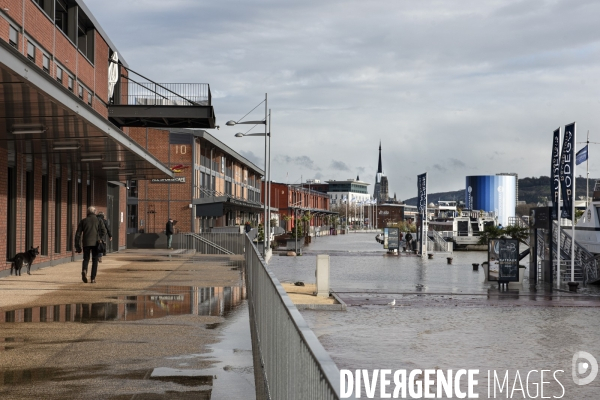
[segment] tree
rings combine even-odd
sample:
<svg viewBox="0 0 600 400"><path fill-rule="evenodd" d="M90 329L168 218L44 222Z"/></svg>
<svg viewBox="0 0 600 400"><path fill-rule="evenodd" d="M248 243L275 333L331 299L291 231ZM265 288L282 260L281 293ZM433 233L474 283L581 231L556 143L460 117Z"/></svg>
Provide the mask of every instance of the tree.
<svg viewBox="0 0 600 400"><path fill-rule="evenodd" d="M527 244L527 240L529 236L529 228L516 225L509 225L503 229L503 237L508 237L512 239L518 240L520 243Z"/></svg>
<svg viewBox="0 0 600 400"><path fill-rule="evenodd" d="M491 225L487 225L484 229L479 238L478 244L484 245L488 244L490 239L497 239L501 238L504 232L503 229L497 226Z"/></svg>

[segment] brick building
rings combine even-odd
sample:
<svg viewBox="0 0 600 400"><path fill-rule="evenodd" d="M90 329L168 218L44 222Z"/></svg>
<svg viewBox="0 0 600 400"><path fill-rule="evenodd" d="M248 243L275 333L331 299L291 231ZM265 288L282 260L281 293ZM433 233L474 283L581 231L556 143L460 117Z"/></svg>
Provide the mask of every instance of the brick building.
<svg viewBox="0 0 600 400"><path fill-rule="evenodd" d="M304 187L274 182L271 182L271 200L270 207L278 209L279 217L279 225L286 231L291 231L294 224L295 219L300 217L309 211L312 216L310 223L310 227L325 226L325 216L336 214L331 211L329 195L321 192ZM263 183L263 192L264 190L264 181Z"/></svg>
<svg viewBox="0 0 600 400"><path fill-rule="evenodd" d="M0 253L6 255L6 263L0 263L0 274L11 268L8 259L32 246L40 246L40 255L34 266L52 265L72 260L75 256L73 238L78 221L85 216L87 207L93 205L106 212L114 238L110 245L109 252L125 247L126 179L143 180L173 178L173 172L128 136L128 127L168 122L178 124L184 121L193 127L215 127L209 85L198 87L200 94L192 99L170 99L162 86L155 83L152 97L160 96L161 102L153 100L139 79L134 83L128 79L132 71L82 0L0 0L0 181Z"/></svg>
<svg viewBox="0 0 600 400"><path fill-rule="evenodd" d="M259 222L263 207L260 201L260 184L264 171L204 130L176 129L132 128L130 136L167 166L174 172L174 179L155 179L144 181L130 181L127 202L128 233L161 233L169 216L178 221L175 227L177 232L202 232L209 228L213 228L242 225L246 221Z"/></svg>

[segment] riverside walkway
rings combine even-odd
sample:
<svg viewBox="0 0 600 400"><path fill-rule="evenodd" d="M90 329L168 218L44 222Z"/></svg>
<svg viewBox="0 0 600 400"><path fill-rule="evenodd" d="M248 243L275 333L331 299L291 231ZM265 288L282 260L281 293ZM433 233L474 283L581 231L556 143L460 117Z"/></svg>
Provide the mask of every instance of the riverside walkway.
<svg viewBox="0 0 600 400"><path fill-rule="evenodd" d="M100 265L95 284L81 282L81 262L75 262L32 271L32 275L0 277L0 399L42 398L47 399L211 399L254 398L254 377L243 265L243 256L225 256L195 255L182 251L152 250L128 250L106 256Z"/></svg>

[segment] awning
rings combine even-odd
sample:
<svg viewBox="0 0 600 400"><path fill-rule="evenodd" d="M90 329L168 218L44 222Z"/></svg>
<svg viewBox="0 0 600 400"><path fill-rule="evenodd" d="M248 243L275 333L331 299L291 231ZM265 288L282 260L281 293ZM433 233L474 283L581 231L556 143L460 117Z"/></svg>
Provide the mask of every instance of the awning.
<svg viewBox="0 0 600 400"><path fill-rule="evenodd" d="M156 178L173 178L173 173L157 159L91 107L4 41L0 41L0 140L9 151L14 151L20 154L31 154L35 157L45 155L51 162L71 166L73 172L82 171L94 176L104 177L108 180L119 181L130 179L142 180ZM100 101L96 98L92 101Z"/></svg>

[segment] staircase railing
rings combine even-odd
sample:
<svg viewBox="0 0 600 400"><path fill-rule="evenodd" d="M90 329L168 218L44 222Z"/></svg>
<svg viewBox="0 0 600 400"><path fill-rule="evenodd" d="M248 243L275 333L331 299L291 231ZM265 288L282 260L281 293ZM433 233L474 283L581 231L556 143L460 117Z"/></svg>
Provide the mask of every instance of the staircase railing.
<svg viewBox="0 0 600 400"><path fill-rule="evenodd" d="M581 269L582 273L583 284L595 282L600 280L600 271L598 261L593 254L575 241L575 269ZM570 267L572 242L572 238L568 230L564 229L561 229L560 234L560 249L561 259L567 260ZM557 231L558 233L557 223L553 220L552 231L552 239L554 244L557 245ZM553 246L553 258L556 259L556 246Z"/></svg>
<svg viewBox="0 0 600 400"><path fill-rule="evenodd" d="M184 233L184 240L182 240L182 245L187 249L194 249L198 250L195 242L199 242L203 244L205 248L205 253L209 253L206 248L213 250L210 253L214 251L218 254L225 254L232 255L237 253L233 252L211 240L208 239L204 236L211 235L211 234ZM216 237L228 238L228 236L235 236L235 243L241 240L237 238L243 236L240 234L232 234L222 233L220 234L212 234L212 235ZM233 243L231 243L227 246L231 248ZM237 254L241 254L243 252L238 252Z"/></svg>
<svg viewBox="0 0 600 400"><path fill-rule="evenodd" d="M427 237L427 251L438 252L452 252L453 248L453 241L447 242L439 232L435 231L427 231L428 235L424 235ZM428 236L431 234L431 237Z"/></svg>

